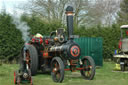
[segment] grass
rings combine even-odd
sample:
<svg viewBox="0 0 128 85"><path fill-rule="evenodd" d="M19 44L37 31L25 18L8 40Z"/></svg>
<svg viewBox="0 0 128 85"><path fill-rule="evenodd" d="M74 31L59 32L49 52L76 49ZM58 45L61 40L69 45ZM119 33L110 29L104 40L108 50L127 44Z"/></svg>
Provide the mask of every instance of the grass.
<svg viewBox="0 0 128 85"><path fill-rule="evenodd" d="M113 68L114 68L115 64L111 62L104 62L104 66L99 69L96 69L96 74L94 80L85 80L81 77L79 72L72 73L68 71L69 72L65 72L65 78L63 82L61 83L57 83L53 82L50 74L38 74L35 76L33 78L34 85L126 85L128 84L127 80L128 82L128 73L122 72L112 72ZM18 69L18 65L14 64L2 64L4 65L0 66L0 85L14 85L13 80L13 73L15 69ZM26 85L31 85L29 84L23 84Z"/></svg>

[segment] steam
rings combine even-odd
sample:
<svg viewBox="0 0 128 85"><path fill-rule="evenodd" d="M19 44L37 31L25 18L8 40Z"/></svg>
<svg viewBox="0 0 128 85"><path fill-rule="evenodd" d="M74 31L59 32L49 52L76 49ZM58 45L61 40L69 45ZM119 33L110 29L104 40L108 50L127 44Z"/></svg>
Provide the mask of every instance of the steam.
<svg viewBox="0 0 128 85"><path fill-rule="evenodd" d="M20 17L16 16L12 16L13 18L13 22L12 23L16 25L16 28L20 30L22 33L22 37L24 41L28 41L27 40L29 36L29 32L27 31L31 28L27 25L27 23L20 20Z"/></svg>

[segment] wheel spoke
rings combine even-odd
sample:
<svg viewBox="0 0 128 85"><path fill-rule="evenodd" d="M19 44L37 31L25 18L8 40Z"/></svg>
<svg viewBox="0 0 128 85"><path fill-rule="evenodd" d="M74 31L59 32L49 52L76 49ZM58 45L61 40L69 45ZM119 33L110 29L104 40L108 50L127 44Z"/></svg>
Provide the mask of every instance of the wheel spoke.
<svg viewBox="0 0 128 85"><path fill-rule="evenodd" d="M90 65L87 66L90 68L92 68L92 66Z"/></svg>
<svg viewBox="0 0 128 85"><path fill-rule="evenodd" d="M83 65L82 64L83 70L80 71L82 76L86 79L91 80L94 78L95 72L95 64L93 60L90 56L86 56L82 59Z"/></svg>
<svg viewBox="0 0 128 85"><path fill-rule="evenodd" d="M84 75L89 78L91 74L91 72L92 66L91 66L89 61L86 59L84 60L83 61L83 66L84 70L82 71L84 71Z"/></svg>
<svg viewBox="0 0 128 85"><path fill-rule="evenodd" d="M84 65L86 65L86 60L84 60Z"/></svg>
<svg viewBox="0 0 128 85"><path fill-rule="evenodd" d="M55 62L54 66L57 67L57 62Z"/></svg>
<svg viewBox="0 0 128 85"><path fill-rule="evenodd" d="M64 65L62 60L60 60L62 59L58 57L54 57L52 60L51 64L52 68L51 66L52 70L51 74L52 76L52 77L55 82L62 82L64 77Z"/></svg>
<svg viewBox="0 0 128 85"><path fill-rule="evenodd" d="M59 65L57 61L55 61L53 67L54 67L52 72L54 73L57 81L59 80L61 76L60 72L59 68L60 69Z"/></svg>
<svg viewBox="0 0 128 85"><path fill-rule="evenodd" d="M88 70L88 76L90 76L90 72Z"/></svg>
<svg viewBox="0 0 128 85"><path fill-rule="evenodd" d="M57 82L59 80L61 75L60 74L59 65L57 64L55 64L56 66L53 70L56 77Z"/></svg>
<svg viewBox="0 0 128 85"><path fill-rule="evenodd" d="M61 76L60 72L57 72L57 78L58 80Z"/></svg>

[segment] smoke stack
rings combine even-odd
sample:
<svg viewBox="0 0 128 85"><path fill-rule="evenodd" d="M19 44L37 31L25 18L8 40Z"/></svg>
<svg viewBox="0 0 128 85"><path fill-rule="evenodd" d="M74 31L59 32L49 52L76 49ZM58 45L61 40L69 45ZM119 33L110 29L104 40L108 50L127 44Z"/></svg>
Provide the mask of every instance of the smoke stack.
<svg viewBox="0 0 128 85"><path fill-rule="evenodd" d="M71 38L73 34L73 7L69 6L66 8L67 21L67 29L68 35L68 39L72 39Z"/></svg>

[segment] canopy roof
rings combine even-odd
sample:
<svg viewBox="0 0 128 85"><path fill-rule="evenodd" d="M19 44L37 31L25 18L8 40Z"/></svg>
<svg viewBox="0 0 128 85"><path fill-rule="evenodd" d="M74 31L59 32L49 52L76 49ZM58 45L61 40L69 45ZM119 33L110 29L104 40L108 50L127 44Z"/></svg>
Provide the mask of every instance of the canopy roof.
<svg viewBox="0 0 128 85"><path fill-rule="evenodd" d="M125 29L128 28L128 25L124 25L120 26L121 29Z"/></svg>

